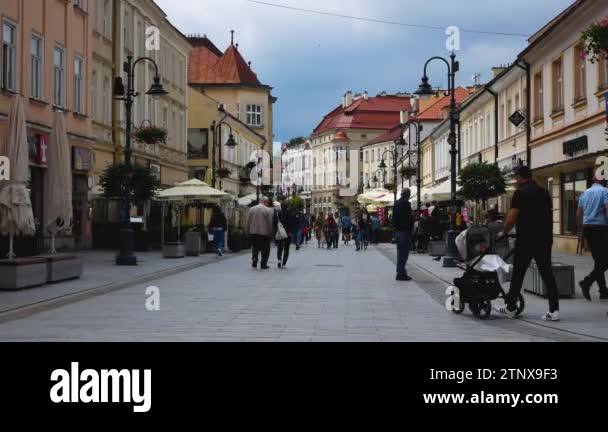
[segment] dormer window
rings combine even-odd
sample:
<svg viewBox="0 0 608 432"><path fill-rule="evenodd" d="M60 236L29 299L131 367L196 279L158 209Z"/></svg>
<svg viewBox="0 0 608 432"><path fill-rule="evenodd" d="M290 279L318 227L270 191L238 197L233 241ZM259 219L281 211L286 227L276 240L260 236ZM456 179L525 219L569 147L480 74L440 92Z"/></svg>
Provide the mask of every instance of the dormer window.
<svg viewBox="0 0 608 432"><path fill-rule="evenodd" d="M252 105L247 105L247 116L246 121L248 126L255 127L263 127L262 114L262 105L256 105L250 104Z"/></svg>

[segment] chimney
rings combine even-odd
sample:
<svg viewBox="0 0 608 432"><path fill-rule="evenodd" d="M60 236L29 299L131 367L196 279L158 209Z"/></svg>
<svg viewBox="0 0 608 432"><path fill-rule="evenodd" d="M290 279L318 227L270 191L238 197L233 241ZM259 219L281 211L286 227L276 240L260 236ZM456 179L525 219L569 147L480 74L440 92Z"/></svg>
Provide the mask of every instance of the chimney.
<svg viewBox="0 0 608 432"><path fill-rule="evenodd" d="M349 90L350 91L347 91L345 95L344 108L348 108L353 102L353 92Z"/></svg>
<svg viewBox="0 0 608 432"><path fill-rule="evenodd" d="M367 91L366 90L363 94L363 96L364 100L368 100L369 99L369 95Z"/></svg>
<svg viewBox="0 0 608 432"><path fill-rule="evenodd" d="M498 67L493 67L492 70L493 78L494 78L507 69L504 65L502 65Z"/></svg>
<svg viewBox="0 0 608 432"><path fill-rule="evenodd" d="M417 113L419 112L419 100L416 96L415 98L410 99L410 103L412 108L412 112Z"/></svg>

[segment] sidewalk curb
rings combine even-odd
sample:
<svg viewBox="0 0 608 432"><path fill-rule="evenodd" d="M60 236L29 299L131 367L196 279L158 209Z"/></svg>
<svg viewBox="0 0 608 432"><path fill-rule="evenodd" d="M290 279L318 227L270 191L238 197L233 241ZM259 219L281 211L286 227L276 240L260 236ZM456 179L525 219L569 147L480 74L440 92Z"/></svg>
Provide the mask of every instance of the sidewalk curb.
<svg viewBox="0 0 608 432"><path fill-rule="evenodd" d="M526 319L520 318L511 322L518 323L523 327L545 331L548 333L556 335L567 336L574 339L573 342L608 342L608 338L603 338L598 336L590 335L569 330L554 327ZM447 285L453 285L450 282L433 273L432 271L414 262L410 262L409 264L430 277ZM392 262L393 262L393 258L388 255L389 251L382 248L376 248L379 252ZM435 301L437 301L431 294L427 292ZM483 322L487 325L489 322ZM442 304L439 300L438 304ZM419 288L421 289L426 292L423 288Z"/></svg>
<svg viewBox="0 0 608 432"><path fill-rule="evenodd" d="M201 263L193 263L156 272L147 274L122 282L116 282L91 288L33 303L8 309L0 312L0 324L22 319L41 312L58 308L67 305L103 295L142 284L173 276L180 273L194 270L216 263L212 261ZM223 256L225 260L236 258L244 254L243 252Z"/></svg>

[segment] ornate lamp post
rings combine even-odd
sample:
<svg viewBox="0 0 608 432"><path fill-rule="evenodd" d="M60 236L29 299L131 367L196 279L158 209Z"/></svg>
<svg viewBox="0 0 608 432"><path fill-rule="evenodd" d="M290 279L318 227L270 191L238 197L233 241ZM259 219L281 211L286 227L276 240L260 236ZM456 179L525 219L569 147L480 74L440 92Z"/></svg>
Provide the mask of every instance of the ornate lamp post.
<svg viewBox="0 0 608 432"><path fill-rule="evenodd" d="M450 131L448 141L450 145L451 165L451 207L452 211L451 224L451 228L448 234L447 244L448 254L444 259L443 263L444 267L455 267L458 255L455 242L457 234L455 227L455 219L457 200L456 175L457 177L457 157L458 151L456 145L456 126L459 119L459 114L457 108L455 94L455 76L459 69L459 63L456 59L455 53L451 53L449 61L442 57L432 57L425 63L422 81L416 94L420 96L422 99L426 99L435 94L429 82L427 74L427 67L430 62L434 60L438 60L444 62L448 70L448 90L451 97L450 108Z"/></svg>
<svg viewBox="0 0 608 432"><path fill-rule="evenodd" d="M401 111L401 119L400 126L401 130L400 137L396 140L395 140L393 145L390 149L383 152L381 157L381 161L378 167L381 170L386 171L388 167L385 161L385 157L388 153L392 158L392 166L394 185L394 204L397 200L397 187L398 167L403 162L404 154L404 149L407 144L404 138L405 126L406 122L405 119L406 113Z"/></svg>
<svg viewBox="0 0 608 432"><path fill-rule="evenodd" d="M412 153L411 148L412 145L411 140L411 132L410 135L410 167L411 165L411 159L412 155L416 154L416 158L417 178L416 182L417 184L417 210L419 214L421 210L421 187L422 183L421 172L421 140L421 133L423 130L423 125L419 122L410 122L409 125L411 131L411 126L415 126L416 132L416 140L414 144L416 151Z"/></svg>
<svg viewBox="0 0 608 432"><path fill-rule="evenodd" d="M125 107L126 122L125 133L125 165L129 174L132 175L132 153L133 153L131 140L132 122L132 111L135 98L140 95L135 88L135 68L141 62L146 61L152 63L155 69L155 73L154 82L146 93L156 99L169 93L162 86L157 64L152 58L146 57L141 57L134 61L133 56L128 56L126 61L123 65L123 70L127 75L127 86L124 85L122 77L116 77L114 87L114 96L116 100L124 101ZM130 209L131 211L131 201L129 193L125 193L124 200L123 228L121 231L121 244L120 251L116 258L116 264L123 266L133 266L137 265L137 257L133 254L134 240L134 235L131 226Z"/></svg>
<svg viewBox="0 0 608 432"><path fill-rule="evenodd" d="M237 147L237 143L234 137L232 127L228 123L223 120L219 121L220 122L213 121L211 127L213 135L212 154L212 187L215 188L217 180L217 166L216 147L220 147L222 138L221 130L222 126L227 126L229 130L229 136L225 145L229 148L233 148ZM221 105L219 108L220 113L224 111Z"/></svg>

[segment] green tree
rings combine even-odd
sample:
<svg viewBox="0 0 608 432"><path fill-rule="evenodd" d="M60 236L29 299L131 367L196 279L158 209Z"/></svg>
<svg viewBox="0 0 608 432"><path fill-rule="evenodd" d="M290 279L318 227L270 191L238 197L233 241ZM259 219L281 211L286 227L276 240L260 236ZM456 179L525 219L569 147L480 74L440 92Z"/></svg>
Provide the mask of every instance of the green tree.
<svg viewBox="0 0 608 432"><path fill-rule="evenodd" d="M129 195L131 202L143 202L151 200L156 196L156 192L160 187L160 182L152 173L150 169L136 164L129 169L123 162L112 166L108 166L100 178L100 185L103 190L103 195L107 198L122 198Z"/></svg>
<svg viewBox="0 0 608 432"><path fill-rule="evenodd" d="M305 202L304 201L301 197L297 196L293 197L287 201L288 207L290 210L297 211L301 211L303 210L305 206Z"/></svg>
<svg viewBox="0 0 608 432"><path fill-rule="evenodd" d="M458 181L461 188L460 194L465 200L474 201L478 207L481 202L485 211L487 200L503 195L506 191L506 180L502 172L496 164L490 164L484 162L480 163L469 164L461 169Z"/></svg>
<svg viewBox="0 0 608 432"><path fill-rule="evenodd" d="M299 136L301 137L296 137L290 140L288 144L289 146L293 146L305 143L306 141L306 137L305 137Z"/></svg>

